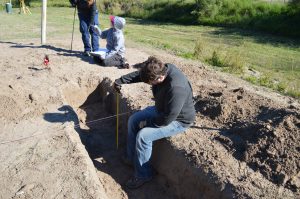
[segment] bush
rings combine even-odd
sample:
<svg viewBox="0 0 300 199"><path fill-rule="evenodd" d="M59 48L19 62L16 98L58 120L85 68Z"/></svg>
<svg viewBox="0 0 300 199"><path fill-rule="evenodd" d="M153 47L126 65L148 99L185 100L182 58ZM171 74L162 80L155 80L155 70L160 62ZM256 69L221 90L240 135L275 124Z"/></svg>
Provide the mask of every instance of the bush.
<svg viewBox="0 0 300 199"><path fill-rule="evenodd" d="M192 24L215 25L228 26L259 30L275 34L299 38L300 36L300 26L294 25L300 23L300 0L295 0L288 4L269 3L264 1L242 0L197 0L193 1L171 0L136 0L138 1L130 0L110 0L100 1L101 7L108 2L113 6L104 6L104 12L111 13L117 10L118 14L145 19L186 24Z"/></svg>
<svg viewBox="0 0 300 199"><path fill-rule="evenodd" d="M229 26L263 31L274 34L298 38L300 38L300 8L300 0L293 0L288 4L271 3L263 1L243 0L197 0L193 1L173 0L103 0L97 1L98 7L102 12L109 14L122 15L132 17L185 24L195 24ZM68 0L48 0L48 6L70 6ZM34 7L41 6L41 0L25 0L26 5L32 6ZM18 8L19 4L19 0L12 0L13 6Z"/></svg>

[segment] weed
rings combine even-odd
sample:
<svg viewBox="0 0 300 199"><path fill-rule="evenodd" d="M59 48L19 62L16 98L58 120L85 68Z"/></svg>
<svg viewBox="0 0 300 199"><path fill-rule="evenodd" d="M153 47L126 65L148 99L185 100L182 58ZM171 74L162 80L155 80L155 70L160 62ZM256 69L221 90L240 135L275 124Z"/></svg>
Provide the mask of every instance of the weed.
<svg viewBox="0 0 300 199"><path fill-rule="evenodd" d="M282 93L284 93L286 91L287 87L287 85L285 83L281 82L279 82L276 87L276 90Z"/></svg>
<svg viewBox="0 0 300 199"><path fill-rule="evenodd" d="M258 80L259 85L271 88L275 87L273 85L272 79L271 81L270 77L265 75L265 76L260 77Z"/></svg>
<svg viewBox="0 0 300 199"><path fill-rule="evenodd" d="M204 44L203 40L198 39L196 42L193 55L196 59L203 59L203 56L205 48L205 42Z"/></svg>
<svg viewBox="0 0 300 199"><path fill-rule="evenodd" d="M243 74L244 70L244 63L245 63L242 58L239 54L232 53L230 54L227 52L224 59L218 51L214 50L212 54L211 58L207 59L207 62L213 66L222 67L224 72L225 71L231 73L239 74Z"/></svg>
<svg viewBox="0 0 300 199"><path fill-rule="evenodd" d="M288 90L286 93L286 94L295 98L296 98L300 99L300 92L299 92L295 90Z"/></svg>
<svg viewBox="0 0 300 199"><path fill-rule="evenodd" d="M183 52L185 53L179 53L178 55L184 58L189 59L194 59L195 57L193 53L187 52Z"/></svg>
<svg viewBox="0 0 300 199"><path fill-rule="evenodd" d="M248 76L243 78L245 79L245 80L253 84L257 84L258 78L257 78L254 76Z"/></svg>
<svg viewBox="0 0 300 199"><path fill-rule="evenodd" d="M212 54L211 58L210 58L206 61L209 61L207 62L214 66L221 67L225 67L226 65L222 59L219 53L215 50L214 50Z"/></svg>
<svg viewBox="0 0 300 199"><path fill-rule="evenodd" d="M228 68L228 72L238 74L243 74L244 72L244 68L245 62L240 54L232 53L226 56L226 60L225 62Z"/></svg>

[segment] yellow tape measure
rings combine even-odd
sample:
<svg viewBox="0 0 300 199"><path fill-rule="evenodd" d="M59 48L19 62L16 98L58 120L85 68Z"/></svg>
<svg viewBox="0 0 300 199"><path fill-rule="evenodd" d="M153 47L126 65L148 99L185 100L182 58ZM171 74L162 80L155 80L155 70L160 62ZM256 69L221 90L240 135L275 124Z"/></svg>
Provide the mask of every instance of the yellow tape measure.
<svg viewBox="0 0 300 199"><path fill-rule="evenodd" d="M118 150L118 131L119 127L118 129L119 123L119 94L120 93L116 92L116 99L117 97L116 101L117 105L116 103L116 146Z"/></svg>

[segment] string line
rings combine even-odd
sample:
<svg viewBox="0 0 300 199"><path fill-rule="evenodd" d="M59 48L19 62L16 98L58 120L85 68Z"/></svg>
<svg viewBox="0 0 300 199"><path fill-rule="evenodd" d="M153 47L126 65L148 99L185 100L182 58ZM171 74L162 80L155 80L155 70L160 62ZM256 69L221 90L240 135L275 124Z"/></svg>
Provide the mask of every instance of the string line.
<svg viewBox="0 0 300 199"><path fill-rule="evenodd" d="M9 143L18 141L26 139L39 135L44 134L43 132L41 133L37 133L30 136L24 137L19 139L8 141L6 141L0 142L0 145Z"/></svg>
<svg viewBox="0 0 300 199"><path fill-rule="evenodd" d="M86 124L84 125L89 124L100 121L116 117L117 115L117 114L115 115L110 116L102 118L101 118L94 120L89 121L85 123ZM121 115L125 115L126 114L131 113L130 110L129 112L125 112L125 113L118 114L119 116ZM74 128L78 128L80 125L81 124L78 124L74 125Z"/></svg>
<svg viewBox="0 0 300 199"><path fill-rule="evenodd" d="M42 133L37 133L26 137L20 138L15 140L5 141L0 142L0 145L10 143L19 141L24 140L29 138L34 137L38 135L45 134L45 132L40 132ZM84 124L88 124L101 121L112 118L116 117L118 115L111 115L113 116L109 116L107 117L101 118L87 122ZM120 117L120 115L124 115L130 113L130 111L129 112L125 112L125 113L118 114ZM74 124L74 128L78 128L79 126L79 124L75 125Z"/></svg>

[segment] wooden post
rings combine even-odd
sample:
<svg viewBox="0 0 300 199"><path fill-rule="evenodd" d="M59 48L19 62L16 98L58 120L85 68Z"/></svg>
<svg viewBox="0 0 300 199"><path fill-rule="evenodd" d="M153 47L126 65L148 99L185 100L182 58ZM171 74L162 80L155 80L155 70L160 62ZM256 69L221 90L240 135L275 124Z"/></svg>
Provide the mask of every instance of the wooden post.
<svg viewBox="0 0 300 199"><path fill-rule="evenodd" d="M44 45L46 44L46 22L47 6L47 0L42 0L42 10L41 25L41 44Z"/></svg>

